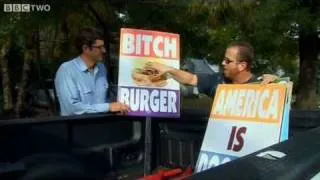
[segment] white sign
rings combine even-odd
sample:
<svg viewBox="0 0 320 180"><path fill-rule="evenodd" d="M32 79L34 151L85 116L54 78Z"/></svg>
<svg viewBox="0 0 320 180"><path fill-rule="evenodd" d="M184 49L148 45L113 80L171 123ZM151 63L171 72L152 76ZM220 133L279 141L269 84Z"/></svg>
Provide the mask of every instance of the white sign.
<svg viewBox="0 0 320 180"><path fill-rule="evenodd" d="M288 94L291 94L291 87L286 84L277 84L263 85L257 84L235 85L219 85L217 89L211 112L201 149L196 166L195 173L214 167L215 167L259 150L287 139L288 127L288 122L291 98Z"/></svg>

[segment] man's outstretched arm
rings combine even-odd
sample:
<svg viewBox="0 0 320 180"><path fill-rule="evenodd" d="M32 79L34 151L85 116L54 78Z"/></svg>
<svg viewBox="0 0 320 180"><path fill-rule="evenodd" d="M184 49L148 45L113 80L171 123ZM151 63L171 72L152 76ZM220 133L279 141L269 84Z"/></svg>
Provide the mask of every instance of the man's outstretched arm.
<svg viewBox="0 0 320 180"><path fill-rule="evenodd" d="M196 75L183 70L178 69L162 64L155 62L151 62L147 63L147 66L158 70L160 74L164 74L169 73L173 79L174 79L180 83L185 85L189 85L196 86L198 83L198 79Z"/></svg>
<svg viewBox="0 0 320 180"><path fill-rule="evenodd" d="M160 73L161 74L169 73L172 77L174 79L180 83L185 85L189 85L196 86L199 84L199 78L210 82L210 79L206 79L202 77L199 77L196 75L183 70L178 69L162 64L155 62L151 62L147 63L147 67L148 66L158 70ZM275 80L279 78L278 76L270 74L263 74L261 77L261 84L267 84L271 83Z"/></svg>

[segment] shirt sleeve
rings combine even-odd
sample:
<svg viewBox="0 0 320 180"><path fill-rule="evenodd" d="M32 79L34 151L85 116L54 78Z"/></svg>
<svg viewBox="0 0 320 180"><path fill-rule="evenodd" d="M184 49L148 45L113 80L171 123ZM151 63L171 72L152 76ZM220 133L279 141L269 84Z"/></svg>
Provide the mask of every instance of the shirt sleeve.
<svg viewBox="0 0 320 180"><path fill-rule="evenodd" d="M110 104L108 103L92 104L85 104L81 102L80 93L73 78L66 68L62 66L63 67L60 67L56 74L55 82L55 86L60 105L61 109L64 109L64 111L61 111L61 115L76 115L88 113L95 113L108 112L110 109Z"/></svg>
<svg viewBox="0 0 320 180"><path fill-rule="evenodd" d="M198 81L197 86L200 93L203 93L210 97L214 97L215 96L215 92L218 85L218 84L222 84L220 75L215 73L216 74L210 74L198 73L197 76Z"/></svg>

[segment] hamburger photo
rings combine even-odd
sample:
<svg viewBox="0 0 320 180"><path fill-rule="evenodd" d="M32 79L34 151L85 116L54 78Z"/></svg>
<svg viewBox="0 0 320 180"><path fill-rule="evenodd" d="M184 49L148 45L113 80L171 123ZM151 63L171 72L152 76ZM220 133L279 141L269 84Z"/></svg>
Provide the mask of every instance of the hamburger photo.
<svg viewBox="0 0 320 180"><path fill-rule="evenodd" d="M131 75L132 78L134 83L139 86L161 87L163 87L167 85L167 79L166 74L160 74L158 70L149 66L148 67L148 62L144 64L145 65L141 68L134 68Z"/></svg>

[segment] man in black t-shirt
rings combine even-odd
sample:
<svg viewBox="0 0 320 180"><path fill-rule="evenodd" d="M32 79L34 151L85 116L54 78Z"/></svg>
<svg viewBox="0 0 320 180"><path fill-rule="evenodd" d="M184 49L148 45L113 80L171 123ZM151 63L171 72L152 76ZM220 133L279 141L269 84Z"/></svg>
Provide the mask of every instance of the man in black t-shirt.
<svg viewBox="0 0 320 180"><path fill-rule="evenodd" d="M237 42L229 45L226 50L225 55L222 62L223 70L223 75L217 73L212 75L194 74L181 70L164 65L159 63L153 62L147 65L158 70L160 74L169 73L174 79L180 83L187 85L197 86L200 93L204 93L210 97L214 97L216 89L218 84L226 83L235 84L241 84L250 83L259 80L251 71L252 62L254 58L254 51L252 47L249 43L243 42ZM266 84L271 82L277 79L278 77L273 75L267 74L262 75L262 84Z"/></svg>

